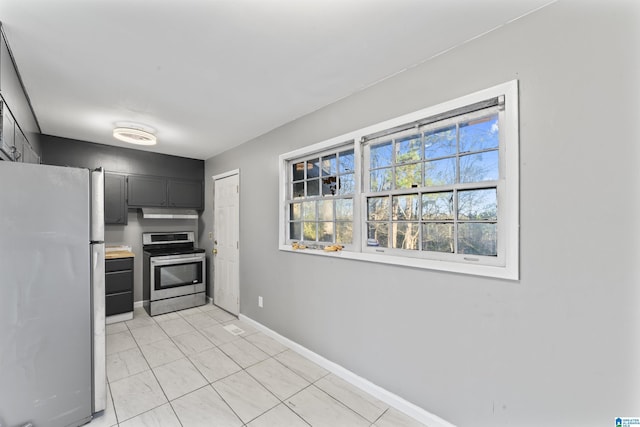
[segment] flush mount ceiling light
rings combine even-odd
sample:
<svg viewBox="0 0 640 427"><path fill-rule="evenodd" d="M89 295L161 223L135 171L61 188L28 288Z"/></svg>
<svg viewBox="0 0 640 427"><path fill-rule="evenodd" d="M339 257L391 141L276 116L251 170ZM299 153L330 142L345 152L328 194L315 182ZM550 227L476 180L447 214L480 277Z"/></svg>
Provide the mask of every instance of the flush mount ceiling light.
<svg viewBox="0 0 640 427"><path fill-rule="evenodd" d="M128 127L118 127L113 130L113 136L117 139L128 143L140 145L155 145L157 142L156 136L149 132L144 130Z"/></svg>

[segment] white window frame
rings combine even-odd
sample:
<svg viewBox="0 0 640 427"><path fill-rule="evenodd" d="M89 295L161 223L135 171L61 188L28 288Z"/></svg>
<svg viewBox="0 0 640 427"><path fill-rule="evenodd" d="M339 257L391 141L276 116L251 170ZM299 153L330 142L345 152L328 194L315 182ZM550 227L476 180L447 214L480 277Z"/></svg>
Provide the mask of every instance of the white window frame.
<svg viewBox="0 0 640 427"><path fill-rule="evenodd" d="M519 280L519 117L518 80L513 80L465 96L344 134L279 156L280 185L279 222L279 250L311 255L338 257L355 260L388 264L424 269L444 271L513 280ZM480 102L497 97L504 97L504 108L500 121L500 176L498 184L499 228L499 256L490 260L474 256L436 254L427 258L401 255L401 251L390 251L386 253L379 253L363 246L363 238L366 234L366 196L368 189L364 189L363 176L368 173L368 165L363 162L363 146L360 142L367 136ZM346 141L353 141L355 177L353 245L340 252L326 252L321 249L294 250L286 241L287 231L287 201L288 166L290 161L343 146Z"/></svg>

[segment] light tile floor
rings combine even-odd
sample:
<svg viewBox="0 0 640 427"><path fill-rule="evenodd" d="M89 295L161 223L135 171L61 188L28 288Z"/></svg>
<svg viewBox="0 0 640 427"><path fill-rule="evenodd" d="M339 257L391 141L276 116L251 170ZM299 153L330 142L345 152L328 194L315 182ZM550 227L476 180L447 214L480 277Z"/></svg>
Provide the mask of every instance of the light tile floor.
<svg viewBox="0 0 640 427"><path fill-rule="evenodd" d="M91 422L89 427L174 427L241 427L295 427L299 426L338 427L419 427L423 425L353 386L228 313L212 304L150 318L142 308L136 309L132 320L107 326L107 357L108 401L105 413ZM224 328L233 324L245 332L237 336Z"/></svg>

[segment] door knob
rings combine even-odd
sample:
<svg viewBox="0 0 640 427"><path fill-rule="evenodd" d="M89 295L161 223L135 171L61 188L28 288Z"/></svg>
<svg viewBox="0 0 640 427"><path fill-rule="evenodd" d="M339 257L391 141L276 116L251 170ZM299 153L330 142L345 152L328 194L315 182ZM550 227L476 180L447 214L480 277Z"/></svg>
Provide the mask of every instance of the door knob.
<svg viewBox="0 0 640 427"><path fill-rule="evenodd" d="M212 251L215 256L218 252L218 250L217 249L213 249Z"/></svg>

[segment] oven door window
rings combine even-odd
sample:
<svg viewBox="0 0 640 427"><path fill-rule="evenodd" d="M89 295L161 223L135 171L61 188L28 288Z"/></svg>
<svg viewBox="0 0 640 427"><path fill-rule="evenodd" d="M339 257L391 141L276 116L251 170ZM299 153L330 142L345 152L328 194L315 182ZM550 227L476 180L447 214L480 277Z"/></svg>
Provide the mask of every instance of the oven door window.
<svg viewBox="0 0 640 427"><path fill-rule="evenodd" d="M170 265L155 266L155 289L158 290L180 286L202 283L202 262L194 262L190 263L182 263Z"/></svg>

